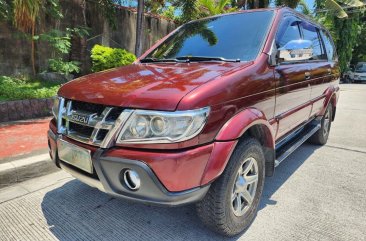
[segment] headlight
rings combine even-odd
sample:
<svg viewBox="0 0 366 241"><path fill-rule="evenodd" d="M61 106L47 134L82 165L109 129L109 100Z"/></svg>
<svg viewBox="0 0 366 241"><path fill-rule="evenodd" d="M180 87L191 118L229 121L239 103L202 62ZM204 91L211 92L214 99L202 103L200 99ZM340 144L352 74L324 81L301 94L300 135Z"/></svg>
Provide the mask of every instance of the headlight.
<svg viewBox="0 0 366 241"><path fill-rule="evenodd" d="M53 97L53 103L52 112L56 120L57 120L59 112L60 99L59 97L55 97L54 99Z"/></svg>
<svg viewBox="0 0 366 241"><path fill-rule="evenodd" d="M168 112L135 110L127 121L117 139L117 143L121 144L126 143L170 143L179 142L190 139L199 134L199 133L203 128L206 122L210 109L209 107L196 110L184 111Z"/></svg>

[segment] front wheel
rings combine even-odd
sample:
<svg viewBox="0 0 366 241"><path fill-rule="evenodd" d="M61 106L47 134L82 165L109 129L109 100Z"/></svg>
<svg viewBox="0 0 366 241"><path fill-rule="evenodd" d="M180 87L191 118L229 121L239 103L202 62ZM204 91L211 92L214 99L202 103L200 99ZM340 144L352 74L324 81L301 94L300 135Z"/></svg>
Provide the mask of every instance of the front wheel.
<svg viewBox="0 0 366 241"><path fill-rule="evenodd" d="M230 159L228 164L222 175L211 185L210 189L204 199L197 204L197 213L205 225L214 231L226 236L233 236L247 229L255 218L260 201L263 189L265 174L264 168L265 162L263 151L261 146L257 139L249 138L239 143Z"/></svg>

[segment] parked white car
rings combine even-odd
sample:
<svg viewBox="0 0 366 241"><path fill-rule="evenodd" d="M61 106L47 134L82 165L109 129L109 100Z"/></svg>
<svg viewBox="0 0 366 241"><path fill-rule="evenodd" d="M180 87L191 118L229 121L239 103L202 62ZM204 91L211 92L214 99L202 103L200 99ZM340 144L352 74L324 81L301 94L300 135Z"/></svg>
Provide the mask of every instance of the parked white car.
<svg viewBox="0 0 366 241"><path fill-rule="evenodd" d="M356 66L353 76L353 82L358 82L365 81L366 83L366 62L359 62Z"/></svg>
<svg viewBox="0 0 366 241"><path fill-rule="evenodd" d="M344 72L343 78L347 80L347 82L361 82L365 81L366 83L366 62L359 62L354 69L350 70L345 73Z"/></svg>

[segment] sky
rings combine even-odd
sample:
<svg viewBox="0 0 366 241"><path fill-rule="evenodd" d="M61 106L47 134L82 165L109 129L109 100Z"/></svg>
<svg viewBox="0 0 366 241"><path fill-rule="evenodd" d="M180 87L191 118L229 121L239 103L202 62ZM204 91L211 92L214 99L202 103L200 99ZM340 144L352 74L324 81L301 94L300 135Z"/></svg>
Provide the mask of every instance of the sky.
<svg viewBox="0 0 366 241"><path fill-rule="evenodd" d="M314 0L306 0L306 2L309 7L309 8L313 10L314 6Z"/></svg>

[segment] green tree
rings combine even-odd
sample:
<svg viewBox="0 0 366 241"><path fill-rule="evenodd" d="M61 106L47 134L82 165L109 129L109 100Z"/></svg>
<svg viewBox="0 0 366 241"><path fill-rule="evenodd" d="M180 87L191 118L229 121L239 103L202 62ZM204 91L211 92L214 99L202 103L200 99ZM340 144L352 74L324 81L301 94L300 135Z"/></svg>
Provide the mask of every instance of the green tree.
<svg viewBox="0 0 366 241"><path fill-rule="evenodd" d="M356 64L359 62L366 62L366 17L364 13L363 16L361 19L361 24L360 26L361 28L359 36L359 40L357 42L357 46L354 47L351 63Z"/></svg>
<svg viewBox="0 0 366 241"><path fill-rule="evenodd" d="M31 59L33 74L36 75L35 60L35 39L34 39L36 28L36 21L39 16L43 3L43 0L14 0L14 24L17 29L23 32L27 33L31 32Z"/></svg>
<svg viewBox="0 0 366 241"><path fill-rule="evenodd" d="M233 6L231 0L172 0L171 2L173 6L181 9L183 14L179 17L180 23L184 23L200 18L230 12L237 10L236 6Z"/></svg>
<svg viewBox="0 0 366 241"><path fill-rule="evenodd" d="M50 14L54 17L62 17L62 15L59 6L59 0L13 0L13 15L12 17L14 22L14 26L20 31L31 35L30 39L31 41L31 61L33 74L36 74L35 59L35 46L36 36L35 38L36 30L36 24L41 12L45 11ZM9 2L4 2L8 4L8 10L9 8Z"/></svg>
<svg viewBox="0 0 366 241"><path fill-rule="evenodd" d="M236 11L238 9L234 7L231 7L231 1L229 0L217 0L219 1L213 0L198 0L198 4L199 16L202 17L211 16L224 13Z"/></svg>
<svg viewBox="0 0 366 241"><path fill-rule="evenodd" d="M231 3L232 6L235 7L246 9L264 8L268 7L270 2L270 0L232 0Z"/></svg>
<svg viewBox="0 0 366 241"><path fill-rule="evenodd" d="M9 0L0 0L0 20L8 20L10 16L11 9L11 5Z"/></svg>
<svg viewBox="0 0 366 241"><path fill-rule="evenodd" d="M338 51L339 60L341 71L344 72L348 70L350 62L352 59L354 54L357 55L354 50L361 41L365 38L362 34L362 29L363 25L362 18L364 16L363 7L357 0L353 1L347 0L338 0L338 2L343 5L337 5L344 11L343 15L337 8L330 7L328 0L325 2L320 0L316 0L316 19L327 28L329 29L335 41L336 46ZM349 10L344 10L342 6L347 6L352 11L345 12Z"/></svg>
<svg viewBox="0 0 366 241"><path fill-rule="evenodd" d="M145 0L145 11L148 12L155 14L161 14L163 11L164 6L165 8L165 0Z"/></svg>

